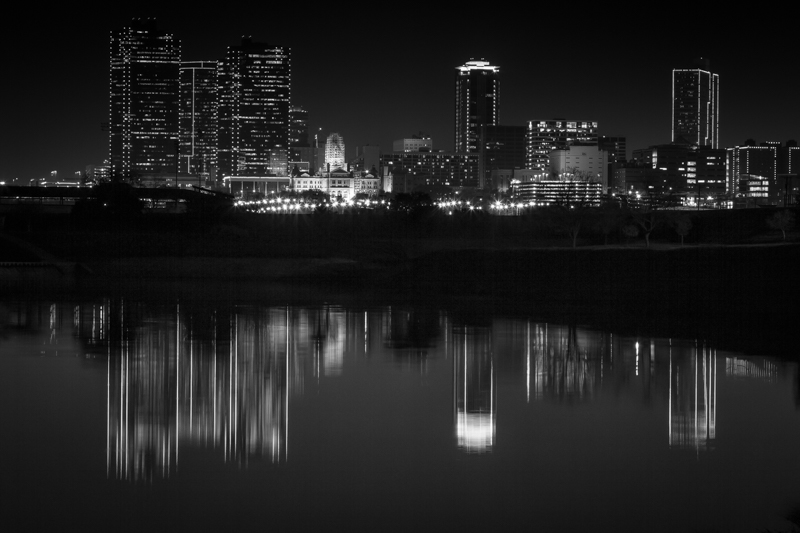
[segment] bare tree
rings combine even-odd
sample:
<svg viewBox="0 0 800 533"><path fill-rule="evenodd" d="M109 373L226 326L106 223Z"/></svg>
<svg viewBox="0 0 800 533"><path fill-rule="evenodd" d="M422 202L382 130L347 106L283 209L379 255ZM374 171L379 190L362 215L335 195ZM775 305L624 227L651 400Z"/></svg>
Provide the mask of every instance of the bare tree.
<svg viewBox="0 0 800 533"><path fill-rule="evenodd" d="M647 249L650 245L649 238L653 230L660 225L660 219L655 211L648 211L643 213L636 213L634 216L634 222L641 228L644 235Z"/></svg>
<svg viewBox="0 0 800 533"><path fill-rule="evenodd" d="M564 207L554 207L550 212L550 220L558 232L566 233L570 238L572 242L572 247L576 249L577 243L577 239L583 224L586 213L586 209L582 207L568 206Z"/></svg>
<svg viewBox="0 0 800 533"><path fill-rule="evenodd" d="M776 211L773 216L767 219L768 226L773 229L780 230L782 233L784 242L786 239L786 231L791 230L795 224L795 218L794 213L788 210Z"/></svg>
<svg viewBox="0 0 800 533"><path fill-rule="evenodd" d="M633 238L639 235L639 230L638 226L632 223L628 223L622 227L622 232L629 242Z"/></svg>
<svg viewBox="0 0 800 533"><path fill-rule="evenodd" d="M608 235L618 227L621 221L622 211L619 206L609 203L605 203L595 211L596 218L593 224L593 229L603 234L604 238L604 244L608 246Z"/></svg>
<svg viewBox="0 0 800 533"><path fill-rule="evenodd" d="M684 214L679 214L674 216L670 222L670 224L675 231L681 238L681 246L685 245L684 244L684 238L691 230L693 226L692 219L688 215Z"/></svg>

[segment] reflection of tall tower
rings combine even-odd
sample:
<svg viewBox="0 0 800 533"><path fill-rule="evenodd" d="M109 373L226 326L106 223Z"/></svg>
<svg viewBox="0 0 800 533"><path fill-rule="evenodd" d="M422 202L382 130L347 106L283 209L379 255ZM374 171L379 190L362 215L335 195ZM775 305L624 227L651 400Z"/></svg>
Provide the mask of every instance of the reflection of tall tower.
<svg viewBox="0 0 800 533"><path fill-rule="evenodd" d="M684 448L693 448L699 451L713 448L715 437L716 413L716 385L717 381L716 354L712 349L694 347L692 351L674 354L670 348L669 419L669 442L671 447Z"/></svg>
<svg viewBox="0 0 800 533"><path fill-rule="evenodd" d="M456 330L453 335L454 403L456 421L456 434L458 446L470 452L480 452L487 451L493 446L495 434L496 401L495 378L491 344L491 332L483 328L466 328L462 330Z"/></svg>
<svg viewBox="0 0 800 533"><path fill-rule="evenodd" d="M213 322L214 341L194 339L193 329L178 309L173 317L158 316L147 319L134 335L134 339L119 346L117 356L109 357L107 407L108 467L120 478L148 478L160 473L165 475L177 466L181 444L191 443L220 446L228 460L247 461L250 456L270 457L273 462L286 460L288 445L288 402L291 364L290 357L291 316L287 309L272 308L264 312L250 310L231 316L229 321Z"/></svg>
<svg viewBox="0 0 800 533"><path fill-rule="evenodd" d="M593 395L601 374L601 356L603 339L590 331L579 329L574 326L565 326L529 323L526 328L526 336L525 345L527 396L530 401L532 388L534 399L539 400L547 395L563 399L570 398L586 399Z"/></svg>

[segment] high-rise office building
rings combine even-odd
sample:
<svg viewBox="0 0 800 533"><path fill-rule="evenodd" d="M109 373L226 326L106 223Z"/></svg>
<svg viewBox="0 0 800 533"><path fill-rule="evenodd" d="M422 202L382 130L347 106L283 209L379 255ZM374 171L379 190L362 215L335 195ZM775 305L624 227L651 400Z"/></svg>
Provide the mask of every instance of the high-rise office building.
<svg viewBox="0 0 800 533"><path fill-rule="evenodd" d="M491 66L487 61L470 60L465 64L456 68L455 91L455 152L472 153L480 151L482 131L486 126L494 126L498 124L499 66Z"/></svg>
<svg viewBox="0 0 800 533"><path fill-rule="evenodd" d="M180 63L180 171L206 176L216 167L217 131L217 70L218 66L216 61L192 61Z"/></svg>
<svg viewBox="0 0 800 533"><path fill-rule="evenodd" d="M647 148L634 150L633 157L636 163L654 171L648 173L647 189L652 193L663 195L675 194L697 199L717 196L725 193L726 167L726 151L722 149L714 149L704 146L671 143L671 144L651 146Z"/></svg>
<svg viewBox="0 0 800 533"><path fill-rule="evenodd" d="M555 150L565 149L573 145L597 145L598 141L597 131L599 123L592 121L579 121L559 119L529 121L526 136L526 168L535 171L538 179L548 179L550 174L550 162L549 153Z"/></svg>
<svg viewBox="0 0 800 533"><path fill-rule="evenodd" d="M298 106L292 106L289 112L290 119L289 132L289 147L310 147L309 138L308 111Z"/></svg>
<svg viewBox="0 0 800 533"><path fill-rule="evenodd" d="M225 57L220 63L218 73L218 113L219 121L217 154L219 171L223 176L267 176L270 171L270 152L276 148L287 148L289 144L289 119L291 68L289 48L253 42L250 38L243 38L241 45L229 47Z"/></svg>
<svg viewBox="0 0 800 533"><path fill-rule="evenodd" d="M337 133L332 133L327 137L327 141L325 147L325 171L332 171L338 168L346 170L345 145L342 136Z"/></svg>
<svg viewBox="0 0 800 533"><path fill-rule="evenodd" d="M490 176L492 171L503 169L520 169L525 168L527 147L526 138L527 126L514 126L498 125L485 127L485 132L482 144L482 152L485 172Z"/></svg>
<svg viewBox="0 0 800 533"><path fill-rule="evenodd" d="M145 174L176 172L176 158L179 124L179 88L180 42L172 35L158 30L155 19L134 19L128 27L110 33L110 93L109 148L112 179L135 180Z"/></svg>
<svg viewBox="0 0 800 533"><path fill-rule="evenodd" d="M714 149L718 148L719 92L719 75L711 73L708 69L708 60L699 60L704 68L682 69L673 69L672 84L673 89L672 106L672 142L686 144L709 147Z"/></svg>
<svg viewBox="0 0 800 533"><path fill-rule="evenodd" d="M598 145L601 150L605 150L609 155L608 160L613 163L623 163L627 161L627 146L626 137L620 136L600 136L598 139Z"/></svg>

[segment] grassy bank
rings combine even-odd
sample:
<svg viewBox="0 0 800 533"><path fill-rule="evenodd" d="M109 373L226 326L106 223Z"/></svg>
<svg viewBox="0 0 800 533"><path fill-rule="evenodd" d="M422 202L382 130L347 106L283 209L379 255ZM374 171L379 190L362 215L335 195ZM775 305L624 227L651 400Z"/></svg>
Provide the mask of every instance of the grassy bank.
<svg viewBox="0 0 800 533"><path fill-rule="evenodd" d="M299 216L233 215L211 222L185 216L150 216L123 224L112 221L104 225L88 224L66 217L40 218L28 228L16 227L13 219L7 221L6 231L66 261L78 262L88 267L77 282L76 290L121 290L135 295L180 293L182 297L235 297L282 303L328 301L359 305L383 305L396 302L447 308L474 321L497 312L532 315L543 320L589 324L619 332L703 338L722 346L744 346L756 352L760 346L784 353L791 352L800 286L795 270L800 255L800 245L783 243L780 233L767 227L768 209L698 212L683 247L679 235L665 223L651 234L652 248L645 248L643 239L628 239L619 232L606 235L587 219L574 249L570 238L542 214L534 212L522 217L501 217L461 213L451 216L426 211L409 216L388 213L322 214Z"/></svg>

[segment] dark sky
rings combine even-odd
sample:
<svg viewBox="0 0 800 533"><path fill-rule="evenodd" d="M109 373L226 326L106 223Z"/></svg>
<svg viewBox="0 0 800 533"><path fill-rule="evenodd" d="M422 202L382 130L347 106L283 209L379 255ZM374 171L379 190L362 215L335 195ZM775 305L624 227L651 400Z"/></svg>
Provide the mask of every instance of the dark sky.
<svg viewBox="0 0 800 533"><path fill-rule="evenodd" d="M340 4L333 12L330 4L286 4L282 12L271 12L270 3L208 7L206 12L196 3L154 7L145 2L130 10L113 4L114 14L42 7L33 2L18 19L8 19L3 35L5 55L0 152L0 180L42 178L55 169L64 177L107 158L107 137L99 126L108 120L109 31L125 26L133 16L156 16L159 26L181 39L184 60L218 59L244 35L252 35L253 40L292 47L292 101L309 110L311 127L342 133L350 158L356 145L377 144L390 151L392 141L422 131L433 137L434 148L453 149L454 68L472 58L484 58L501 68L500 123L520 125L531 119L556 118L598 121L601 135L626 135L629 150L670 141L671 69L690 65L695 56L709 57L713 71L720 74L720 137L722 146L741 144L747 138L782 141L800 137L797 64L798 34L793 16L778 9L747 11L697 8L693 5L644 6L625 12L620 4L586 8L578 2L521 14L519 4L491 3L482 7L493 15L458 6L456 15L429 5Z"/></svg>

